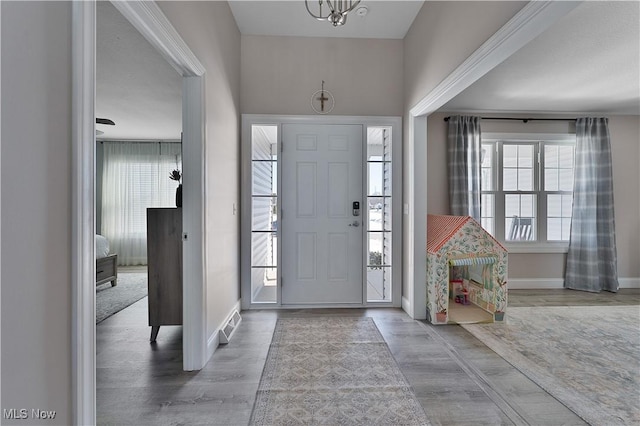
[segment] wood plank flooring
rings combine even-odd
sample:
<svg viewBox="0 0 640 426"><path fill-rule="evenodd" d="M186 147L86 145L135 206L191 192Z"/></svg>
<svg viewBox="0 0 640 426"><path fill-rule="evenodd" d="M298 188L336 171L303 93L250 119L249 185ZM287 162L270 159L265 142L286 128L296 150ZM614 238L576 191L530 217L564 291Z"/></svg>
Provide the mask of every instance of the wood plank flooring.
<svg viewBox="0 0 640 426"><path fill-rule="evenodd" d="M372 317L430 419L434 425L581 425L585 422L459 326L436 326L412 320L400 309L338 309L258 311L244 311L242 322L229 345L220 347L203 370L196 372L182 372L182 327L161 327L156 344L149 343L150 329L147 325L147 299L146 298L97 325L97 423L103 425L246 425L249 421L258 385L277 318L322 315ZM514 290L509 293L509 306L549 306L607 304L640 304L640 290L634 289L611 293L592 294L567 290Z"/></svg>

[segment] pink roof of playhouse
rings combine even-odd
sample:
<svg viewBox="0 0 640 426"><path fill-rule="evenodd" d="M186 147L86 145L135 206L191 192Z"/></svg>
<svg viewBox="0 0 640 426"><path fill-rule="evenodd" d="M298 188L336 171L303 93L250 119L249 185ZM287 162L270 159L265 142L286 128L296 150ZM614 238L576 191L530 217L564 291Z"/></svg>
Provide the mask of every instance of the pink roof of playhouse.
<svg viewBox="0 0 640 426"><path fill-rule="evenodd" d="M447 241L451 238L466 224L470 221L478 226L482 226L470 216L428 215L427 222L427 252L434 254L438 252ZM487 232L486 234L498 244L502 249L507 250Z"/></svg>

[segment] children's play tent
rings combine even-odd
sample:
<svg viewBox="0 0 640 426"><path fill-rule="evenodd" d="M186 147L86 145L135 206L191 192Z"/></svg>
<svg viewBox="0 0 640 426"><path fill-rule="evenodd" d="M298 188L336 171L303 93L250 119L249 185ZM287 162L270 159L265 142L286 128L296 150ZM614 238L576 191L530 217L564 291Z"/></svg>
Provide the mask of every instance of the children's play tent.
<svg viewBox="0 0 640 426"><path fill-rule="evenodd" d="M507 250L487 232L471 217L463 216L428 215L427 232L427 318L432 324L490 322L503 320L507 304Z"/></svg>

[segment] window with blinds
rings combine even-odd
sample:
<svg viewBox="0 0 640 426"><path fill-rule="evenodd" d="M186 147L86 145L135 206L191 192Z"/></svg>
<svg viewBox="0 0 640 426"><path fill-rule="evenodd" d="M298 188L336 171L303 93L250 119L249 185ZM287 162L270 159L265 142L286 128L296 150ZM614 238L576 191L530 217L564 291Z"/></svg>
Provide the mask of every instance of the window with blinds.
<svg viewBox="0 0 640 426"><path fill-rule="evenodd" d="M481 215L482 226L499 240L507 242L568 242L571 220L575 142L546 140L540 141L483 140L481 162L482 166Z"/></svg>

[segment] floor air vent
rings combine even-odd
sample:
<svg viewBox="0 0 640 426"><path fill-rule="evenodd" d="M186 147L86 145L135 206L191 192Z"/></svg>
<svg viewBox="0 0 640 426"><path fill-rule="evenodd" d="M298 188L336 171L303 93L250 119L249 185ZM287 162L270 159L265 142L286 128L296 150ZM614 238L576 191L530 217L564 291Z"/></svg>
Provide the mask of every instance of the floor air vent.
<svg viewBox="0 0 640 426"><path fill-rule="evenodd" d="M228 344L242 319L238 311L234 310L233 314L231 316L224 327L219 331L219 340L220 344Z"/></svg>

